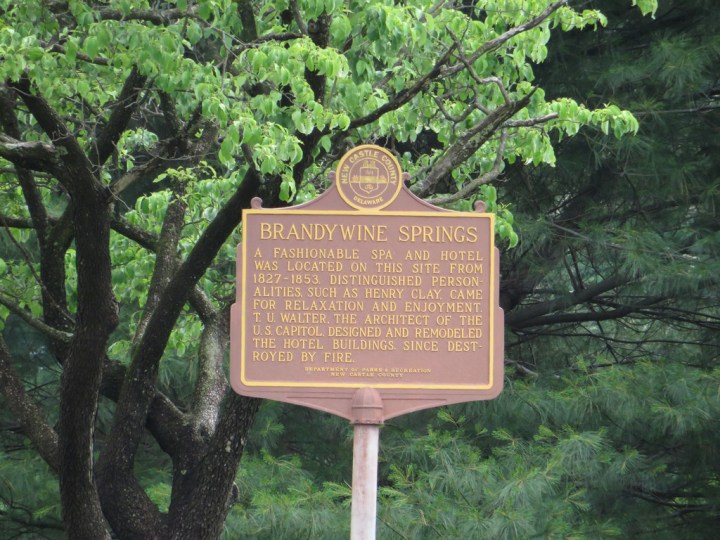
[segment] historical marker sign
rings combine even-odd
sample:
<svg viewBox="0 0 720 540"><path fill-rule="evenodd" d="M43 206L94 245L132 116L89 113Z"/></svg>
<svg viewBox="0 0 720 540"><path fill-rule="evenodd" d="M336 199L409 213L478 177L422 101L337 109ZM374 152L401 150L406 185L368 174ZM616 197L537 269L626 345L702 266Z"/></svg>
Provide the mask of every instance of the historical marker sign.
<svg viewBox="0 0 720 540"><path fill-rule="evenodd" d="M401 168L388 150L367 144L349 151L338 164L334 186L313 202L287 209L261 209L259 199L243 216L243 242L238 249L238 296L232 312L231 381L237 393L306 405L354 419L352 400L359 388L373 388L383 402L379 420L423 408L495 397L503 387L503 314L498 305L498 255L494 243L494 214L453 212L434 207L415 197L403 185Z"/></svg>

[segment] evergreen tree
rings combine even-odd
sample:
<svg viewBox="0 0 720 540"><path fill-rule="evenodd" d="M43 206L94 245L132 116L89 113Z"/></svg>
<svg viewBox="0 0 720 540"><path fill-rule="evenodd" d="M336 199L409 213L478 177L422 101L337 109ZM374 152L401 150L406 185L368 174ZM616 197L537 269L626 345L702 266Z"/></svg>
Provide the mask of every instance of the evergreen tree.
<svg viewBox="0 0 720 540"><path fill-rule="evenodd" d="M720 514L718 434L719 393L718 228L719 159L717 69L720 21L712 2L662 2L653 19L644 18L621 1L596 3L608 17L608 26L593 33L575 32L553 36L548 61L535 70L548 94L571 97L590 106L609 104L632 110L641 123L636 137L616 139L601 126L578 137L554 141L558 160L553 168L517 163L509 167L498 185L498 200L510 202L520 240L517 248L503 253L502 289L508 325L507 361L509 375L505 391L497 401L414 414L388 422L382 432L380 538L714 538ZM303 438L292 410L285 409L285 419L276 412L261 415L259 424L279 431L265 447L295 473L286 477L293 487L303 491L303 470L332 481L321 492L333 504L316 513L310 498L296 499L307 514L318 518L287 537L339 537L347 532L326 515L333 508L338 517L349 494L334 471L325 471L313 461L326 450ZM237 523L263 523L263 531L279 526L286 514L270 515L273 504L268 497ZM302 467L286 456L291 453L302 456ZM324 430L337 425L328 417Z"/></svg>
<svg viewBox="0 0 720 540"><path fill-rule="evenodd" d="M265 405L249 433L258 403L228 394L221 367L227 335L226 306L234 299L232 261L240 208L260 194L268 206L306 201L325 187L325 172L349 145L376 140L395 149L414 178L413 190L437 203L465 210L480 196L498 213L498 236L513 249L504 255L503 301L508 313L508 389L498 401L415 414L389 423L383 431L380 536L386 538L638 537L703 537L717 521L717 232L716 101L717 17L708 2L665 3L650 20L624 2L581 3L517 1L454 4L349 2L115 1L0 2L2 71L1 184L3 190L0 301L5 326L0 344L0 381L3 397L1 514L16 534L109 537L107 523L117 537L216 537L224 529L230 538L334 538L347 533L349 427L339 420L275 404ZM638 126L627 108L643 121L638 138L615 140ZM317 436L300 427L299 416L311 419ZM573 29L605 23L609 24L595 33ZM637 1L647 14L653 3Z"/></svg>

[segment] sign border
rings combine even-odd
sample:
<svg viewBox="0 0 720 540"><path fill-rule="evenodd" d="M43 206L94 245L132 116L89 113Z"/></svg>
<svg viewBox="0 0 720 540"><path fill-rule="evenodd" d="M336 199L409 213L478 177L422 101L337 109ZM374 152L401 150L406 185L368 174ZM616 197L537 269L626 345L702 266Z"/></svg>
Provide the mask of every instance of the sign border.
<svg viewBox="0 0 720 540"><path fill-rule="evenodd" d="M377 384L361 381L354 383L314 382L267 382L247 381L246 376L246 325L247 287L248 244L243 237L242 248L241 288L242 292L241 315L243 323L241 327L242 348L240 352L240 379L243 385L249 387L318 389L323 388L359 388L368 387L382 389L425 390L489 390L495 387L494 359L495 353L495 323L496 309L494 305L496 280L490 278L489 305L489 347L488 362L489 374L488 383L479 385L429 384L401 384L381 383ZM494 276L500 271L496 267L495 230L495 214L489 213L448 211L435 213L418 211L389 211L377 212L376 209L361 211L331 211L298 209L291 211L293 215L351 216L355 217L364 216L376 218L379 214L383 216L409 216L433 219L438 218L478 218L490 220L490 277ZM249 215L287 215L287 210L261 209L243 209L243 224L248 222L244 219Z"/></svg>

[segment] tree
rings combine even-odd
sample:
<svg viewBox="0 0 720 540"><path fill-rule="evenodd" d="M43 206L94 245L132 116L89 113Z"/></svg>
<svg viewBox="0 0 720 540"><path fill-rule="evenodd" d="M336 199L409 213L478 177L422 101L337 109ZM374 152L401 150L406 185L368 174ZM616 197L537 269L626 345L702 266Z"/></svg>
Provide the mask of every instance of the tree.
<svg viewBox="0 0 720 540"><path fill-rule="evenodd" d="M718 401L713 391L718 371L718 225L717 131L719 124L716 65L718 56L717 12L709 2L663 2L653 19L637 17L620 2L602 3L611 23L590 38L588 34L563 35L554 40L549 56L575 67L562 73L541 69L537 75L543 86L571 97L586 96L587 104L614 103L632 110L642 126L635 137L616 141L598 132L559 143L557 169L515 169L504 186L513 195L514 215L524 226L520 248L507 256L506 290L517 304L507 320L514 336L507 350L519 369L538 374L538 386L555 392L552 377L568 377L566 389L546 402L533 391L529 399L546 425L554 429L568 426L600 434L609 448L622 449L627 460L634 451L643 464L607 493L608 480L584 483L595 486L596 511L612 516L623 536L634 537L644 534L670 538L706 537L718 520L717 473L710 464L716 459L717 438L711 419L717 414Z"/></svg>
<svg viewBox="0 0 720 540"><path fill-rule="evenodd" d="M497 401L412 414L387 423L382 431L380 538L610 538L713 538L718 519L718 358L718 206L717 11L711 2L663 2L654 18L644 18L624 2L601 2L609 24L596 32L559 33L550 43L548 61L536 69L539 84L553 94L570 96L589 105L609 103L632 110L641 122L637 136L617 139L599 129L585 129L580 137L555 140L556 168L511 165L497 184L499 201L511 201L520 243L503 254L503 286L508 324L506 389ZM275 407L263 410L257 421L267 435L264 448L273 455L263 466L248 462L249 475L264 470L274 480L263 485L256 500L231 521L255 525L260 536L331 538L344 535L338 524L347 495L342 475L328 465L325 449L302 435L302 427L312 418L312 433L332 433L331 439L345 442L350 435L332 420Z"/></svg>
<svg viewBox="0 0 720 540"><path fill-rule="evenodd" d="M605 24L601 12L569 8L566 1L527 0L448 4L419 1L387 5L383 2L199 0L82 2L80 0L0 2L0 72L3 79L0 140L4 238L0 302L7 335L30 327L46 346L39 362L9 337L0 341L0 388L20 432L58 478L64 528L76 538L139 537L217 538L237 493L235 474L258 403L229 393L223 371L228 305L233 299L232 264L241 210L258 194L270 206L305 201L323 189L327 170L350 145L376 141L394 149L414 179L413 191L437 204L466 209L480 196L498 213L498 235L511 246L517 243L510 210L496 204L494 182L508 163L540 164L556 162L550 134L573 137L582 126L593 125L620 136L638 129L636 119L616 106L589 109L568 97L549 100L534 82L533 64L545 60L551 30L564 31ZM149 487L134 465L146 459L164 471L170 491ZM32 503L7 501L2 509L25 527L44 527L41 513L14 511ZM654 2L638 2L645 13L654 10Z"/></svg>

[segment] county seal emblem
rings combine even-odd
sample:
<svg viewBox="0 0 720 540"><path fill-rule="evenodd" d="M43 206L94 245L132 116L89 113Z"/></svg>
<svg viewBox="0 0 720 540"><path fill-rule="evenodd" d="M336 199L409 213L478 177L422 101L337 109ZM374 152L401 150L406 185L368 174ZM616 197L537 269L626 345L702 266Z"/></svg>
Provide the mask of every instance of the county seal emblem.
<svg viewBox="0 0 720 540"><path fill-rule="evenodd" d="M390 204L396 197L401 189L402 171L397 160L387 149L373 145L361 145L350 150L341 158L336 171L336 186L342 198L351 206L360 210L379 210Z"/></svg>

